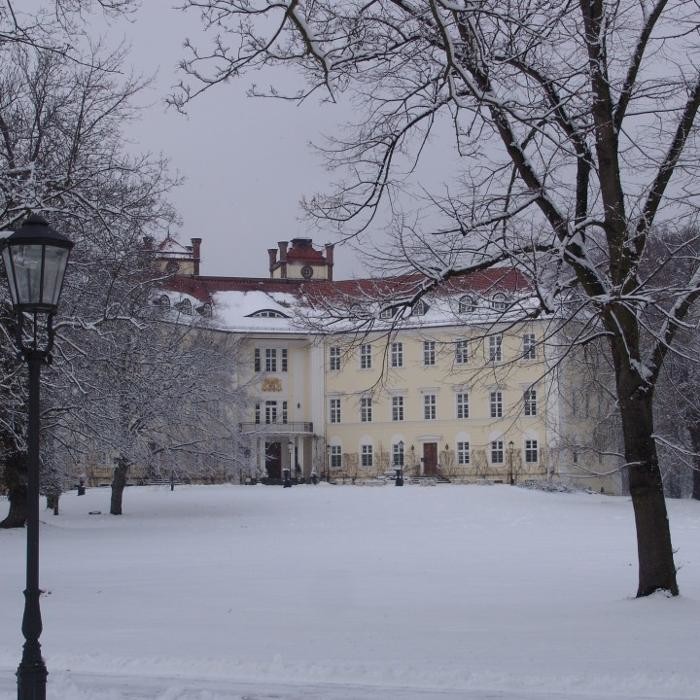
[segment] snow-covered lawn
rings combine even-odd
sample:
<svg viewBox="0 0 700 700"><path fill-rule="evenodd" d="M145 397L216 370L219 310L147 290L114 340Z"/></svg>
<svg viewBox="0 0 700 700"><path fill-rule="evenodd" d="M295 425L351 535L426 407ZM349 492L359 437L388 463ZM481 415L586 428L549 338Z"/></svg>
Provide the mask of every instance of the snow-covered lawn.
<svg viewBox="0 0 700 700"><path fill-rule="evenodd" d="M91 488L85 497L64 494L59 518L42 510L43 651L49 670L49 700L140 698L207 700L239 698L402 698L506 698L620 697L698 698L700 666L697 661L700 624L700 502L670 501L669 505L682 597L633 600L636 583L635 538L630 499L582 494L550 494L505 486L371 487L322 486L276 487L149 487L127 489L124 517L108 516L109 490ZM0 698L14 698L14 674L21 652L22 590L24 586L25 532L0 530Z"/></svg>

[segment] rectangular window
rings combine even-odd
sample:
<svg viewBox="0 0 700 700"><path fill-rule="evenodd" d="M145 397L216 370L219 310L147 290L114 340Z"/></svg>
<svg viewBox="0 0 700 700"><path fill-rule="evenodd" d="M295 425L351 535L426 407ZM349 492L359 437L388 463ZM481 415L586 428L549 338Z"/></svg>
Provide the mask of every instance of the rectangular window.
<svg viewBox="0 0 700 700"><path fill-rule="evenodd" d="M277 372L277 350L273 348L266 348L265 353L265 372Z"/></svg>
<svg viewBox="0 0 700 700"><path fill-rule="evenodd" d="M372 348L371 344L362 344L360 347L360 369L370 369L372 366Z"/></svg>
<svg viewBox="0 0 700 700"><path fill-rule="evenodd" d="M342 454L340 445L330 445L330 468L342 468Z"/></svg>
<svg viewBox="0 0 700 700"><path fill-rule="evenodd" d="M537 416L537 394L536 390L531 388L525 391L523 396L524 400L524 416Z"/></svg>
<svg viewBox="0 0 700 700"><path fill-rule="evenodd" d="M503 442L500 440L496 440L491 442L491 462L494 464L502 464L504 461L504 457Z"/></svg>
<svg viewBox="0 0 700 700"><path fill-rule="evenodd" d="M361 450L361 467L373 467L373 445L362 445Z"/></svg>
<svg viewBox="0 0 700 700"><path fill-rule="evenodd" d="M255 424L260 424L261 420L261 406L260 402L256 402L255 405Z"/></svg>
<svg viewBox="0 0 700 700"><path fill-rule="evenodd" d="M494 362L498 362L502 361L502 335L495 335L489 337L489 361Z"/></svg>
<svg viewBox="0 0 700 700"><path fill-rule="evenodd" d="M404 467L404 445L402 441L393 445L393 467Z"/></svg>
<svg viewBox="0 0 700 700"><path fill-rule="evenodd" d="M361 397L360 402L360 418L361 422L372 422L372 397Z"/></svg>
<svg viewBox="0 0 700 700"><path fill-rule="evenodd" d="M341 423L341 402L340 398L331 398L329 401L329 415L330 423Z"/></svg>
<svg viewBox="0 0 700 700"><path fill-rule="evenodd" d="M522 335L522 358L527 360L531 360L536 359L536 347L535 334L530 333Z"/></svg>
<svg viewBox="0 0 700 700"><path fill-rule="evenodd" d="M288 351L286 348L282 348L284 349L281 349L281 371L283 372L287 372L288 370Z"/></svg>
<svg viewBox="0 0 700 700"><path fill-rule="evenodd" d="M456 393L456 411L458 419L465 419L469 417L469 396L467 392Z"/></svg>
<svg viewBox="0 0 700 700"><path fill-rule="evenodd" d="M404 396L392 396L392 421L404 421Z"/></svg>
<svg viewBox="0 0 700 700"><path fill-rule="evenodd" d="M492 391L490 394L490 416L493 418L499 418L503 416L503 406L502 391Z"/></svg>
<svg viewBox="0 0 700 700"><path fill-rule="evenodd" d="M455 351L455 364L467 364L469 356L469 344L467 340L462 339L456 342Z"/></svg>
<svg viewBox="0 0 700 700"><path fill-rule="evenodd" d="M426 366L431 366L435 365L436 361L436 341L423 341L423 364Z"/></svg>
<svg viewBox="0 0 700 700"><path fill-rule="evenodd" d="M283 400L282 405L282 423L287 425L288 421L288 402Z"/></svg>
<svg viewBox="0 0 700 700"><path fill-rule="evenodd" d="M458 464L465 465L470 463L470 443L466 441L457 441L457 454Z"/></svg>
<svg viewBox="0 0 700 700"><path fill-rule="evenodd" d="M329 348L329 370L334 371L340 370L341 355L340 351L340 347L334 346Z"/></svg>
<svg viewBox="0 0 700 700"><path fill-rule="evenodd" d="M403 346L402 342L392 342L391 345L391 368L399 368L403 367Z"/></svg>
<svg viewBox="0 0 700 700"><path fill-rule="evenodd" d="M269 400L265 402L265 424L273 424L277 422L277 402Z"/></svg>
<svg viewBox="0 0 700 700"><path fill-rule="evenodd" d="M423 400L424 406L424 420L436 420L436 394L424 394Z"/></svg>
<svg viewBox="0 0 700 700"><path fill-rule="evenodd" d="M538 441L530 439L531 440L525 440L525 459L526 463L538 463Z"/></svg>
<svg viewBox="0 0 700 700"><path fill-rule="evenodd" d="M254 371L256 372L260 372L261 370L261 358L260 349L255 347L254 352Z"/></svg>

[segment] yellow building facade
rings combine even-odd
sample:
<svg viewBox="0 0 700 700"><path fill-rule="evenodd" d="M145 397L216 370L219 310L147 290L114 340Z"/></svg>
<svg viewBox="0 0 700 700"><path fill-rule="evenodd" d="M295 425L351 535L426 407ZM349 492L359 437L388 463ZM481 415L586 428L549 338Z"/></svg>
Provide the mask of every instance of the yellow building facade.
<svg viewBox="0 0 700 700"><path fill-rule="evenodd" d="M247 387L250 399L249 417L239 428L250 444L249 477L278 481L288 475L293 479L363 482L387 479L399 469L409 482L498 482L515 484L527 481L565 482L615 494L621 490L620 473L612 451L596 455L592 417L581 410L572 414L569 398L578 373L574 352L561 357L556 339L549 337L550 322L546 318L526 321L529 295L524 279L512 270L492 270L490 276L460 280L459 284L411 304L410 313L396 314L403 302L386 280L332 281L333 247L315 251L309 239L296 239L269 251L269 278L212 278L182 275L170 294L212 304L214 327L241 337L244 361L232 370L238 385ZM351 315L359 312L362 331ZM360 302L347 301L354 293Z"/></svg>

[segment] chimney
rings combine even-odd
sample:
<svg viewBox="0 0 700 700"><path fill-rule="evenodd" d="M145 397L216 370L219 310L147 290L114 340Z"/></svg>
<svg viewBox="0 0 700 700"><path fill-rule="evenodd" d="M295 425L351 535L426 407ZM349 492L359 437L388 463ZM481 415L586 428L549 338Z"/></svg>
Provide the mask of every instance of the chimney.
<svg viewBox="0 0 700 700"><path fill-rule="evenodd" d="M200 273L200 253L202 238L192 238L191 241L192 245L193 265L193 274L197 277Z"/></svg>
<svg viewBox="0 0 700 700"><path fill-rule="evenodd" d="M154 238L148 235L143 237L143 244L145 249L150 251L153 247Z"/></svg>
<svg viewBox="0 0 700 700"><path fill-rule="evenodd" d="M280 272L280 276L283 280L287 278L287 253L288 241L279 241L278 243L280 255L279 260L281 268Z"/></svg>
<svg viewBox="0 0 700 700"><path fill-rule="evenodd" d="M334 244L325 244L325 253L327 268L327 279L332 282L333 279L334 252Z"/></svg>
<svg viewBox="0 0 700 700"><path fill-rule="evenodd" d="M271 276L277 264L277 249L275 248L268 249L269 263L269 271Z"/></svg>

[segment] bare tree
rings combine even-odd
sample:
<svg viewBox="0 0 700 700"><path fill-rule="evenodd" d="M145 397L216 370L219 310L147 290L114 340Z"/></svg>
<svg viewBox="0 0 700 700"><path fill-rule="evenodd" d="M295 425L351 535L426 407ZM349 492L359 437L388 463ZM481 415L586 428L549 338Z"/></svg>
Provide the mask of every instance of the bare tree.
<svg viewBox="0 0 700 700"><path fill-rule="evenodd" d="M174 212L164 197L176 181L168 175L164 159L147 156L129 156L123 151L121 133L124 121L134 115L130 101L141 85L137 80L123 77L121 53L102 54L97 48L84 65L53 52L17 44L0 48L11 61L0 64L0 227L17 226L30 211L46 214L53 225L77 242L66 283L63 302L64 320L55 325L59 336L52 372L45 372L45 424L49 431L63 403L54 401L51 389L68 382L74 391L82 391L79 376L70 373L70 362L61 361L80 351L81 343L76 337L100 336L101 328L109 322L133 323L125 291L144 288L143 265L134 270L130 266L145 234L160 231L174 221ZM2 361L7 371L3 374L0 410L0 439L5 455L6 481L18 486L11 494L11 513L4 525L24 522L22 478L15 468L22 464L26 424L24 372L13 355L14 324L3 284L1 306ZM16 471L8 477L7 469Z"/></svg>
<svg viewBox="0 0 700 700"><path fill-rule="evenodd" d="M267 93L300 101L315 93L332 100L339 96L362 105L360 120L325 146L330 166L345 169L346 178L332 193L307 201L308 211L320 221L338 224L346 235L366 231L385 202L400 216L400 193L436 140L450 127L454 152L462 160L461 174L438 192L428 192L422 205L434 207L436 218L402 216L398 221L399 247L405 259L424 276L423 293L457 275L506 263L528 270L537 288L542 312L585 316L593 334L605 337L612 360L637 532L639 567L638 597L661 589L678 594L671 540L654 436L653 397L661 369L700 291L700 271L696 264L670 288L659 285L656 275L642 272L649 232L662 220L686 223L696 216L698 201L692 178L698 166L695 120L700 101L700 76L692 58L698 29L697 6L689 0L555 1L370 0L366 2L233 0L185 0L185 6L197 10L215 37L211 48L192 47L182 66L189 80L173 101L182 108L200 92L255 68L288 63L300 69L305 87L289 96L273 89ZM674 268L677 256L672 253L653 268Z"/></svg>

